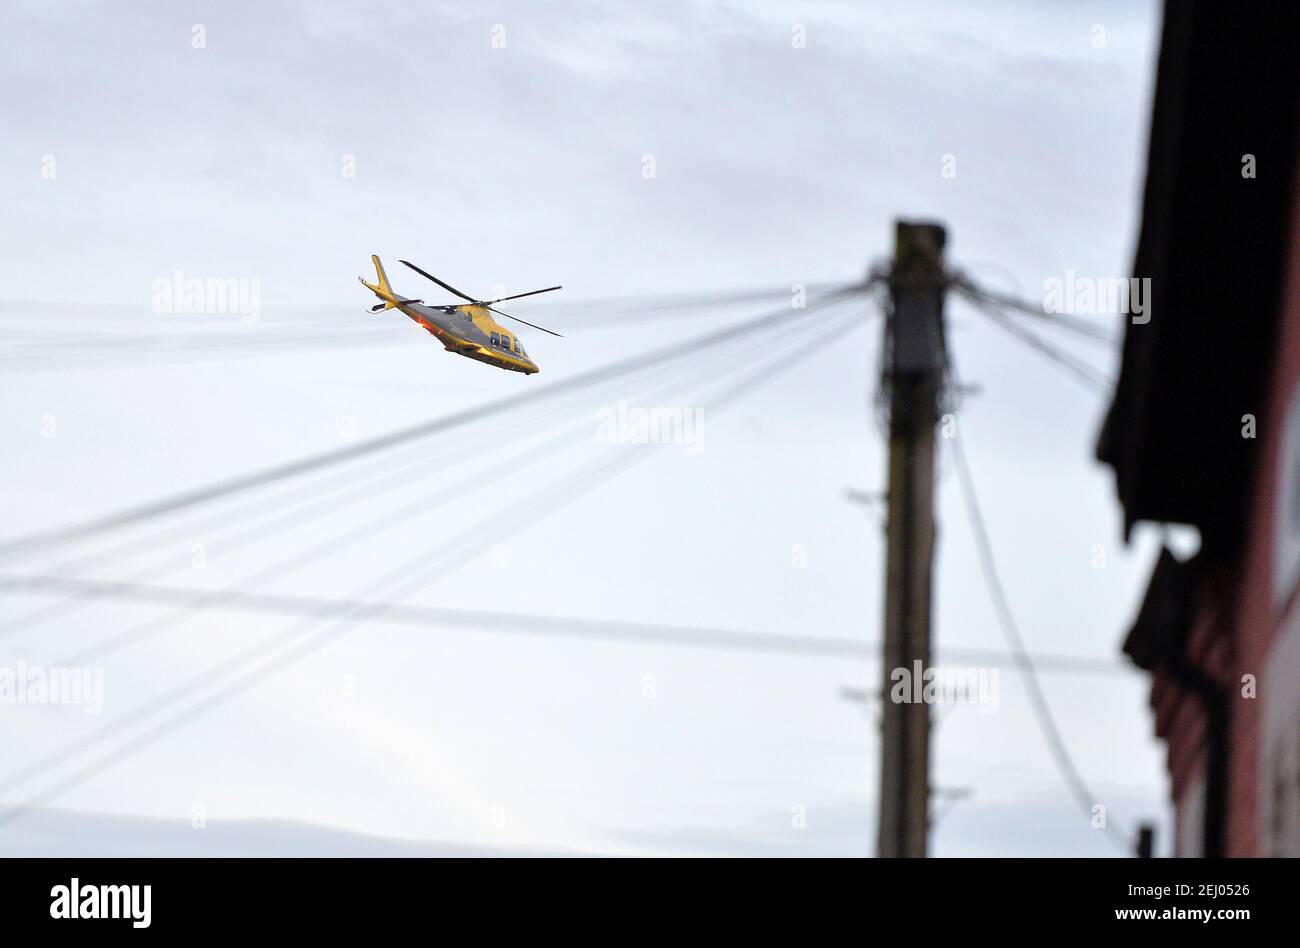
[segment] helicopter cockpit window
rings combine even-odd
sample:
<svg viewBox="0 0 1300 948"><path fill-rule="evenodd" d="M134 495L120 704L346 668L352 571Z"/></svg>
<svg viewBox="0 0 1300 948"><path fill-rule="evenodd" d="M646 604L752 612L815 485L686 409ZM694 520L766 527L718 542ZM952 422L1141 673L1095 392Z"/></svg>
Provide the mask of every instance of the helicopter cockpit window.
<svg viewBox="0 0 1300 948"><path fill-rule="evenodd" d="M517 354L522 354L522 348L520 343L517 337L514 341L514 352Z"/></svg>

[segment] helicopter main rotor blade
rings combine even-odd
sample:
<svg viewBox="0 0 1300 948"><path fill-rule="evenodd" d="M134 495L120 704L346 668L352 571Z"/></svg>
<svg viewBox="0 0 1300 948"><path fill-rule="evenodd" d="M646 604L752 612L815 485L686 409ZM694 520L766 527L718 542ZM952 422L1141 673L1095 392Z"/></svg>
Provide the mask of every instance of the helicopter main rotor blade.
<svg viewBox="0 0 1300 948"><path fill-rule="evenodd" d="M485 305L490 305L498 302L511 300L553 291L561 289L563 287L558 285L551 287L527 292L510 296L499 298L493 300L485 301Z"/></svg>
<svg viewBox="0 0 1300 948"><path fill-rule="evenodd" d="M555 336L563 338L562 334L550 330L540 326L512 316L490 306L485 307L495 313L523 324Z"/></svg>
<svg viewBox="0 0 1300 948"><path fill-rule="evenodd" d="M463 299L471 303L477 303L478 301L460 291L406 260L400 260L399 262L435 283L446 290Z"/></svg>

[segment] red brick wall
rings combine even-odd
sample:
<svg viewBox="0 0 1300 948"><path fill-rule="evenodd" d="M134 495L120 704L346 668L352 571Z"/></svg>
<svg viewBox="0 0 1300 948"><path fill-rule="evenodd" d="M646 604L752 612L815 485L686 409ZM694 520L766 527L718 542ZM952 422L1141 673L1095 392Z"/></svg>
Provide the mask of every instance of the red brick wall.
<svg viewBox="0 0 1300 948"><path fill-rule="evenodd" d="M1300 200L1294 200L1292 211L1292 237L1273 374L1264 404L1258 406L1258 461L1252 480L1249 538L1244 549L1235 613L1230 706L1229 811L1227 815L1227 856L1257 855L1257 786L1260 724L1259 701L1241 697L1241 677L1247 673L1262 679L1264 659L1286 610L1274 608L1273 577L1273 520L1277 497L1277 478L1283 418L1300 378L1300 237ZM1299 608L1294 595L1288 608Z"/></svg>

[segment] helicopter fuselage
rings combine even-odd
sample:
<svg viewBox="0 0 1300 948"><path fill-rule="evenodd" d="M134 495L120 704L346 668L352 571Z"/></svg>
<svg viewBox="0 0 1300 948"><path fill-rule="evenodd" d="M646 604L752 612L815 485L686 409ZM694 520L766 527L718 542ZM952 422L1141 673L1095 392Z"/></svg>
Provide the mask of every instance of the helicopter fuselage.
<svg viewBox="0 0 1300 948"><path fill-rule="evenodd" d="M531 375L540 370L524 350L519 338L496 322L485 307L470 304L450 306L432 306L415 301L397 303L396 307L442 342L447 351L509 370Z"/></svg>

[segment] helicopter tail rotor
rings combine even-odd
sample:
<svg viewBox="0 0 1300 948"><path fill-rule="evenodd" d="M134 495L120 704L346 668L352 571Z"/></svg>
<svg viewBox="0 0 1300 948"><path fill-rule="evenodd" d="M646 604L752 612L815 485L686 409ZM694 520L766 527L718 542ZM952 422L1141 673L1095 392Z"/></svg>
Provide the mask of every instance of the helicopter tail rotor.
<svg viewBox="0 0 1300 948"><path fill-rule="evenodd" d="M358 277L360 283L370 290L383 302L370 307L369 311L374 314L393 308L399 303L406 301L397 297L393 292L382 264L377 255L372 255L372 261L376 271L377 283L373 284L367 282L364 278Z"/></svg>

